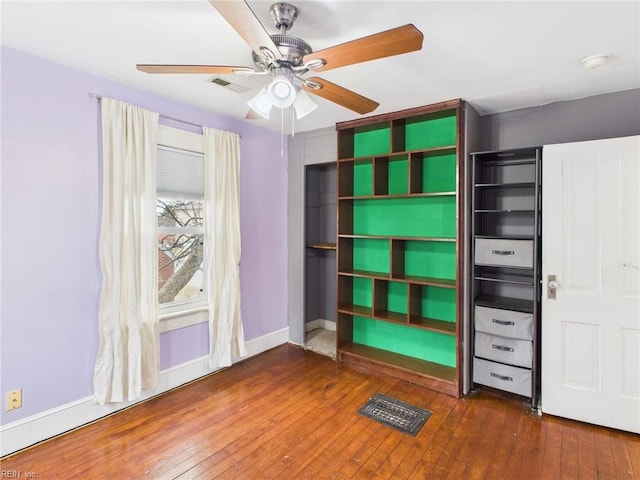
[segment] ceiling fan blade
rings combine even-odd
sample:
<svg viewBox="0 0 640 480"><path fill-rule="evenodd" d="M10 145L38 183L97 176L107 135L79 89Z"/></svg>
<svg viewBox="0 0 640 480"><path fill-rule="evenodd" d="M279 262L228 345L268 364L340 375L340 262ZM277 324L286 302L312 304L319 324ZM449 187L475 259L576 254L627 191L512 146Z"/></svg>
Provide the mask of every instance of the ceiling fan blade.
<svg viewBox="0 0 640 480"><path fill-rule="evenodd" d="M205 65L169 65L147 64L137 64L137 69L143 72L154 74L224 74L245 73L251 70L250 68L241 66L227 66Z"/></svg>
<svg viewBox="0 0 640 480"><path fill-rule="evenodd" d="M314 59L325 59L326 65L312 69L319 72L354 64L387 57L419 50L422 48L423 34L412 24L406 25L324 49L307 55L303 58L305 64Z"/></svg>
<svg viewBox="0 0 640 480"><path fill-rule="evenodd" d="M345 88L318 77L313 77L306 80L322 85L320 89L314 89L302 83L302 88L308 92L326 99L358 113L363 114L369 113L375 110L380 104Z"/></svg>
<svg viewBox="0 0 640 480"><path fill-rule="evenodd" d="M271 51L275 59L280 56L280 52L268 33L264 28L248 5L244 0L209 0L209 2L226 20L252 49L257 54L264 55L264 49Z"/></svg>

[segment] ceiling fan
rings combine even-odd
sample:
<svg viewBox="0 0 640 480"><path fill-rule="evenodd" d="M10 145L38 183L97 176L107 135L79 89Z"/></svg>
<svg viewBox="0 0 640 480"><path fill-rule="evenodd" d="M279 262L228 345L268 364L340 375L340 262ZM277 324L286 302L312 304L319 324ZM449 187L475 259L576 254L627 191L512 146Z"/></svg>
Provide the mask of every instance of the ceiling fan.
<svg viewBox="0 0 640 480"><path fill-rule="evenodd" d="M269 10L279 34L269 35L249 6L244 0L208 0L212 5L240 35L251 48L254 68L243 66L137 64L137 70L153 74L220 74L269 75L274 79L248 102L251 110L247 118L256 118L252 112L268 119L272 106L283 109L293 105L298 120L317 107L304 92L316 95L360 114L370 113L378 107L379 103L338 85L316 76L308 78L302 77L308 72L319 72L422 49L423 34L413 25L409 24L364 37L314 52L304 40L287 34L297 17L298 9L289 3L274 3Z"/></svg>

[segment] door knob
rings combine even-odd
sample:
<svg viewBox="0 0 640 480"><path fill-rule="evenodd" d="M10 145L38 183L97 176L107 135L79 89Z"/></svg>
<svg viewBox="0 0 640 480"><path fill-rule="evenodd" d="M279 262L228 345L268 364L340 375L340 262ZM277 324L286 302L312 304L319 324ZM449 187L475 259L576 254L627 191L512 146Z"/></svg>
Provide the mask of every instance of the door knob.
<svg viewBox="0 0 640 480"><path fill-rule="evenodd" d="M556 279L556 275L548 275L547 280L547 299L554 300L556 299L556 290L559 284L558 283Z"/></svg>

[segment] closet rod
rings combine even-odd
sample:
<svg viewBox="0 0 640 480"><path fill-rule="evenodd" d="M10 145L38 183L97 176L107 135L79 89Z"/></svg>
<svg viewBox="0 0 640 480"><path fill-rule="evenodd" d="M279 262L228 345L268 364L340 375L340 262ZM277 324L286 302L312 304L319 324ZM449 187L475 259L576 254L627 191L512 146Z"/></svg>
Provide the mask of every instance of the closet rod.
<svg viewBox="0 0 640 480"><path fill-rule="evenodd" d="M203 126L202 125L191 122L177 118L173 117L167 115L159 114L159 116L165 119L175 121L184 124L194 126L199 128L203 128ZM96 93L90 92L89 95L90 98L95 98L99 103L104 96ZM242 135L239 135L240 138L242 138Z"/></svg>

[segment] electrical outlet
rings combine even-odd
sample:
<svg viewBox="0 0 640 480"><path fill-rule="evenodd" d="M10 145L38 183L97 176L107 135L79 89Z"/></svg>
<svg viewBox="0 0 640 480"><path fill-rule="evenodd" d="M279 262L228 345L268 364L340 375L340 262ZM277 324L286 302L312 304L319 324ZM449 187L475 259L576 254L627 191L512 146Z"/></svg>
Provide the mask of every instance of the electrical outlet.
<svg viewBox="0 0 640 480"><path fill-rule="evenodd" d="M17 409L22 407L22 393L21 389L16 389L10 391L6 393L6 411Z"/></svg>

